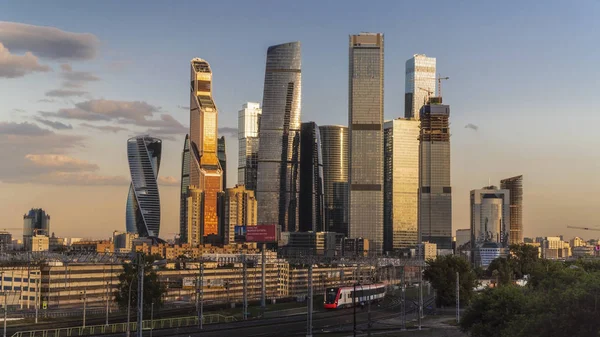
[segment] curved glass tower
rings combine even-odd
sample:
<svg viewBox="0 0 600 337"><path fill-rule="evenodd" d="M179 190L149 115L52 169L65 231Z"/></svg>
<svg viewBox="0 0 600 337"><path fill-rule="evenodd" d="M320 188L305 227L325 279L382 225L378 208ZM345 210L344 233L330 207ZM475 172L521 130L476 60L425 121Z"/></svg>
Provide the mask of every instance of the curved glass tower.
<svg viewBox="0 0 600 337"><path fill-rule="evenodd" d="M293 42L268 47L267 55L263 99L262 116L260 120L257 182L256 195L258 202L258 224L278 224L281 231L298 231L298 223L299 163L301 91L301 49L300 42Z"/></svg>
<svg viewBox="0 0 600 337"><path fill-rule="evenodd" d="M127 201L126 214L126 224L127 232L137 233L141 237L149 237L158 238L160 225L160 201L157 180L161 157L162 143L160 139L154 138L146 135L130 138L127 142L127 149L130 172L132 181L130 187Z"/></svg>
<svg viewBox="0 0 600 337"><path fill-rule="evenodd" d="M323 169L324 195L325 221L325 231L331 231L347 235L348 229L348 130L347 126L329 125L319 127L322 147Z"/></svg>

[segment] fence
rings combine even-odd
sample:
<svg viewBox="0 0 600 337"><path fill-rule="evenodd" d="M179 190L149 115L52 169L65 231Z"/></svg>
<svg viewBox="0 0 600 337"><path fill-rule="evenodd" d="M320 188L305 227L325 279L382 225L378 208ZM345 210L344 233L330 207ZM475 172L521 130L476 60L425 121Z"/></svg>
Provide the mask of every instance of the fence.
<svg viewBox="0 0 600 337"><path fill-rule="evenodd" d="M104 334L108 334L125 333L127 329L127 323L116 323L107 325L95 325L83 327L76 327L49 329L41 330L21 331L12 335L12 337L59 337L86 336ZM143 330L160 329L187 327L198 325L198 316L184 317L170 318L151 320L146 320L142 322ZM227 316L215 314L203 315L202 320L203 324L211 324L231 322L235 321L234 316ZM137 331L137 322L129 322L130 331Z"/></svg>

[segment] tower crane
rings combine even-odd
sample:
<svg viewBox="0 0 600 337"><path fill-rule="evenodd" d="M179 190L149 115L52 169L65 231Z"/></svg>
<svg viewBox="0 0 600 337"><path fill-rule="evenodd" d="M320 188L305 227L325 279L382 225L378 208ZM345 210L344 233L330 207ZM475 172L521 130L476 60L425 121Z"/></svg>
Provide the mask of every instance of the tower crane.
<svg viewBox="0 0 600 337"><path fill-rule="evenodd" d="M439 73L437 78L438 86L438 97L442 97L442 80L449 80L449 77L441 77Z"/></svg>
<svg viewBox="0 0 600 337"><path fill-rule="evenodd" d="M422 90L427 92L427 97L424 98L424 105L426 105L429 99L434 92L428 89L422 87L418 87L418 89Z"/></svg>
<svg viewBox="0 0 600 337"><path fill-rule="evenodd" d="M587 230L596 231L600 231L600 228L583 227L573 226L567 226L567 228L576 229Z"/></svg>

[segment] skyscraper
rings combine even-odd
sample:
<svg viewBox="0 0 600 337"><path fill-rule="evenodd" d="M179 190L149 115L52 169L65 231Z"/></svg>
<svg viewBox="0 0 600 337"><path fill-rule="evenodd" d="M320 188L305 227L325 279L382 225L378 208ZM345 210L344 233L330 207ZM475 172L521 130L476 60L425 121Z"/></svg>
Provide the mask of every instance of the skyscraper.
<svg viewBox="0 0 600 337"><path fill-rule="evenodd" d="M221 136L218 140L218 149L217 153L220 165L222 169L222 185L223 189L225 189L227 185L226 184L227 179L226 160L226 149L225 136Z"/></svg>
<svg viewBox="0 0 600 337"><path fill-rule="evenodd" d="M241 185L236 185L235 187L226 189L224 193L224 214L223 218L224 224L224 244L231 244L235 242L235 226L253 226L257 225L257 201L254 195L254 191L247 190Z"/></svg>
<svg viewBox="0 0 600 337"><path fill-rule="evenodd" d="M50 232L50 217L42 208L36 209L31 209L28 213L23 216L24 223L23 226L23 243L25 249L30 250L32 243L32 239L34 235L42 235L49 236Z"/></svg>
<svg viewBox="0 0 600 337"><path fill-rule="evenodd" d="M325 231L331 231L348 235L348 144L349 140L347 127L335 125L319 126L321 140L323 167L324 195L325 221Z"/></svg>
<svg viewBox="0 0 600 337"><path fill-rule="evenodd" d="M427 241L436 244L438 249L452 250L452 194L450 178L450 141L449 120L450 106L441 104L441 98L435 98L421 109L420 117L421 121L419 153L419 242Z"/></svg>
<svg viewBox="0 0 600 337"><path fill-rule="evenodd" d="M244 104L238 114L238 135L239 145L238 168L238 185L245 185L246 190L256 190L258 158L259 138L259 126L262 110L259 103L248 102Z"/></svg>
<svg viewBox="0 0 600 337"><path fill-rule="evenodd" d="M508 190L502 189L498 189L494 186L488 186L481 189L470 191L471 219L471 247L472 251L471 258L475 266L479 266L485 268L496 258L505 256L507 251L509 231L510 203L510 194Z"/></svg>
<svg viewBox="0 0 600 337"><path fill-rule="evenodd" d="M399 118L384 123L384 234L385 250L390 251L404 248L415 247L418 243L418 224L419 170L419 120Z"/></svg>
<svg viewBox="0 0 600 337"><path fill-rule="evenodd" d="M193 228L201 232L193 235L197 240L189 241L191 233L187 233L189 243L193 245L202 244L204 236L213 235L218 235L218 224L217 205L218 193L222 191L222 170L217 153L217 119L218 111L212 97L212 71L207 61L195 57L191 62L190 123L190 187L198 190L196 196L203 201L196 203L202 206L201 225ZM191 228L188 223L187 229Z"/></svg>
<svg viewBox="0 0 600 337"><path fill-rule="evenodd" d="M405 118L414 118L418 120L420 117L420 109L426 104L429 97L435 96L436 80L436 59L427 56L423 54L415 54L412 58L406 61L405 88Z"/></svg>
<svg viewBox="0 0 600 337"><path fill-rule="evenodd" d="M349 42L349 124L350 146L349 183L349 235L351 239L361 237L370 240L370 247L377 252L381 252L383 248L383 117L384 53L384 46L383 33L362 33L350 36Z"/></svg>
<svg viewBox="0 0 600 337"><path fill-rule="evenodd" d="M324 231L324 210L323 199L324 195L323 186L323 169L322 146L319 128L315 122L301 123L301 135L300 156L302 159L300 163L300 180L299 203L299 231L312 231L317 232Z"/></svg>
<svg viewBox="0 0 600 337"><path fill-rule="evenodd" d="M509 233L510 244L518 244L523 243L523 175L517 176L501 180L501 188L506 189L510 191L510 228Z"/></svg>
<svg viewBox="0 0 600 337"><path fill-rule="evenodd" d="M301 49L300 42L292 42L268 47L267 55L263 99L263 110L260 122L260 137L256 194L258 202L258 224L278 224L281 231L298 231L298 202L299 182L301 83Z"/></svg>
<svg viewBox="0 0 600 337"><path fill-rule="evenodd" d="M127 200L126 213L126 226L127 232L136 233L141 237L158 238L160 226L160 200L157 182L161 158L162 144L162 140L145 135L132 138L127 141L127 150L130 173L132 179Z"/></svg>
<svg viewBox="0 0 600 337"><path fill-rule="evenodd" d="M186 134L184 142L184 148L182 154L181 184L180 191L180 242L188 242L188 219L188 207L187 209L188 202L187 200L188 196L188 191L190 184L190 144L189 135Z"/></svg>

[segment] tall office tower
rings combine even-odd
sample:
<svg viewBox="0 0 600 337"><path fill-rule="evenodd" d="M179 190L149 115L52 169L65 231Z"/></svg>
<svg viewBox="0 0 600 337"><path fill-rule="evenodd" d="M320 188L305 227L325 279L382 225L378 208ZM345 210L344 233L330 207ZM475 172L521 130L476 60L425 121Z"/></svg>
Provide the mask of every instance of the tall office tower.
<svg viewBox="0 0 600 337"><path fill-rule="evenodd" d="M24 223L23 228L23 242L27 250L31 247L32 237L35 235L42 235L49 236L50 232L50 216L43 209L39 208L40 209L31 209L28 213L23 216Z"/></svg>
<svg viewBox="0 0 600 337"><path fill-rule="evenodd" d="M383 33L362 33L358 35L351 35L349 41L349 128L350 141L349 188L349 238L356 238L361 237L370 241L370 248L376 252L381 252L383 248L383 129L383 112L384 97L383 93L384 77L384 46Z"/></svg>
<svg viewBox="0 0 600 337"><path fill-rule="evenodd" d="M344 126L333 125L319 126L321 139L323 166L324 199L325 217L325 230L348 235L348 132L348 128Z"/></svg>
<svg viewBox="0 0 600 337"><path fill-rule="evenodd" d="M435 98L421 109L421 121L419 155L419 242L428 242L435 243L438 249L452 250L452 195L450 177L450 141L449 120L450 106L441 104L441 98Z"/></svg>
<svg viewBox="0 0 600 337"><path fill-rule="evenodd" d="M204 237L211 235L218 235L218 224L217 205L218 193L222 191L222 170L217 153L217 120L218 110L212 98L212 71L207 61L195 57L191 62L190 127L190 185L201 191L202 218L200 226L194 227L199 233L192 234L188 232L188 236L199 238L190 243L194 245L202 244ZM190 227L188 223L188 231Z"/></svg>
<svg viewBox="0 0 600 337"><path fill-rule="evenodd" d="M187 212L186 217L186 230L187 235L184 240L181 236L179 242L195 246L203 243L203 239L204 209L205 211L204 202L204 191L192 185L188 187L188 193L186 199L186 208Z"/></svg>
<svg viewBox="0 0 600 337"><path fill-rule="evenodd" d="M300 180L299 203L299 230L304 232L308 231L319 232L324 231L324 203L323 169L322 146L319 128L315 122L301 123L301 135L300 156L302 159L300 162Z"/></svg>
<svg viewBox="0 0 600 337"><path fill-rule="evenodd" d="M422 54L415 54L412 58L406 61L405 90L405 117L419 119L420 111L422 107L426 104L429 97L435 96L436 82L436 58L432 58Z"/></svg>
<svg viewBox="0 0 600 337"><path fill-rule="evenodd" d="M235 243L235 226L253 226L257 225L257 201L254 195L254 191L248 190L247 191L243 185L236 185L235 187L226 189L224 193L224 210L223 219L224 223L223 227L224 233L224 244L231 244Z"/></svg>
<svg viewBox="0 0 600 337"><path fill-rule="evenodd" d="M188 234L187 230L188 226L187 222L188 214L187 206L188 204L187 197L188 199L188 189L190 185L190 145L189 136L187 133L184 142L184 148L182 154L181 184L180 191L180 242L188 242Z"/></svg>
<svg viewBox="0 0 600 337"><path fill-rule="evenodd" d="M244 104L238 114L238 135L239 145L238 168L238 185L245 185L246 190L256 190L258 158L259 136L259 126L262 110L259 103L248 102Z"/></svg>
<svg viewBox="0 0 600 337"><path fill-rule="evenodd" d="M132 181L131 181L126 208L126 226L127 232L136 233L141 237L158 238L160 226L160 200L157 182L161 158L162 146L162 140L145 135L128 139L127 144L127 150L129 167Z"/></svg>
<svg viewBox="0 0 600 337"><path fill-rule="evenodd" d="M508 246L509 232L510 206L510 192L506 189L499 189L495 186L488 186L481 189L470 191L471 219L471 242L478 244L485 242L492 242L501 244L503 246Z"/></svg>
<svg viewBox="0 0 600 337"><path fill-rule="evenodd" d="M218 138L218 149L217 153L220 165L222 169L222 181L223 191L226 187L227 176L226 163L226 149L225 136L221 136L223 137Z"/></svg>
<svg viewBox="0 0 600 337"><path fill-rule="evenodd" d="M501 180L501 188L506 189L510 191L510 198L511 202L510 207L510 232L509 236L510 240L510 244L518 244L523 243L523 175L517 176Z"/></svg>
<svg viewBox="0 0 600 337"><path fill-rule="evenodd" d="M298 208L300 144L301 82L301 49L300 42L292 42L269 47L267 53L263 100L263 110L260 122L260 142L259 146L256 197L258 201L258 224L279 224L279 231L298 231Z"/></svg>
<svg viewBox="0 0 600 337"><path fill-rule="evenodd" d="M419 176L419 120L399 118L384 123L384 244L385 251L391 251L404 248L415 247L418 243L418 198Z"/></svg>

